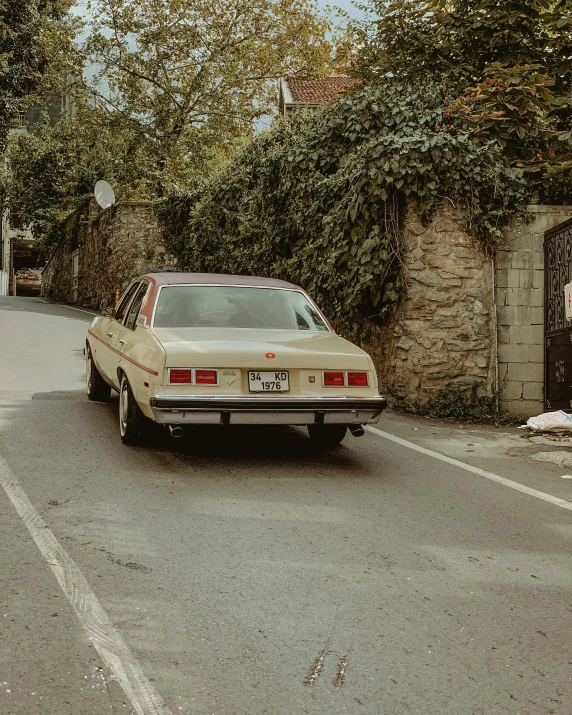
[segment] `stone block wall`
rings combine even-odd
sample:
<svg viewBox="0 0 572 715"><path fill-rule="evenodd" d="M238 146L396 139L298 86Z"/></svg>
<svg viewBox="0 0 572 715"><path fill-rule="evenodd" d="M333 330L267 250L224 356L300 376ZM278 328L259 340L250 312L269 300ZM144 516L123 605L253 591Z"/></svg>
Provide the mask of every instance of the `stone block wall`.
<svg viewBox="0 0 572 715"><path fill-rule="evenodd" d="M372 339L363 347L371 354L379 372L381 389L398 403L423 402L445 388L471 389L475 384L481 394L498 394L501 408L517 414L535 415L543 410L544 336L544 233L572 216L572 207L530 206L532 221L527 224L516 222L506 232L506 241L493 262L477 241L466 232L464 212L444 201L428 226L423 226L413 208L408 210L403 226L402 249L405 290L398 307L384 327L371 326ZM43 272L43 295L60 302L71 302L97 309L114 304L116 288L124 289L133 277L152 268L173 268L177 261L166 251L162 230L151 203L121 203L103 212L92 199L67 219L60 243ZM72 254L77 249L79 260L77 295L72 292Z"/></svg>
<svg viewBox="0 0 572 715"><path fill-rule="evenodd" d="M59 302L75 303L98 310L115 303L115 292L117 288L123 290L134 277L148 270L174 267L177 261L166 251L162 231L151 202L125 202L102 211L92 198L68 218L63 229L61 241L52 254L44 270L42 278L42 295ZM79 268L77 282L77 294L74 295L72 280L72 254L78 250Z"/></svg>
<svg viewBox="0 0 572 715"><path fill-rule="evenodd" d="M498 337L498 366L499 400L501 408L515 414L534 415L544 411L543 385L544 375L544 233L572 216L572 206L530 206L532 221L526 225L515 221L506 232L506 240L495 261L495 296L497 307Z"/></svg>
<svg viewBox="0 0 572 715"><path fill-rule="evenodd" d="M495 387L496 369L496 333L492 261L478 242L466 233L463 213L447 202L441 205L429 225L424 227L413 209L409 210L404 223L403 252L405 292L389 325L376 331L372 343L365 346L377 364L383 389L399 403L423 402L446 387L469 389L476 385L482 394L491 394Z"/></svg>

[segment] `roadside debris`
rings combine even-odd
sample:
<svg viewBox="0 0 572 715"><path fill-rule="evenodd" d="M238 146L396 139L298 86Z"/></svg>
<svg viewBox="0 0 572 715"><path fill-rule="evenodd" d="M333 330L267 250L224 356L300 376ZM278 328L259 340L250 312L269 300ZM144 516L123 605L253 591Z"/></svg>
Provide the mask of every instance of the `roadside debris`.
<svg viewBox="0 0 572 715"><path fill-rule="evenodd" d="M542 432L572 432L572 416L561 410L560 411L544 413L538 416L529 418L526 425L522 425L519 429L529 429L537 433Z"/></svg>
<svg viewBox="0 0 572 715"><path fill-rule="evenodd" d="M539 452L532 455L532 458L538 461L552 463L564 467L572 467L572 454L566 451L554 451L550 452Z"/></svg>

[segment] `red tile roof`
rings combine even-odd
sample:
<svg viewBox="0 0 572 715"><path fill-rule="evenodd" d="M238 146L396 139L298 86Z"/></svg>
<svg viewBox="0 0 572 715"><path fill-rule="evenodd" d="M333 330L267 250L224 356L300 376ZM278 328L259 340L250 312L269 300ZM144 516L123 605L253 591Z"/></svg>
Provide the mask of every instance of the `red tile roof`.
<svg viewBox="0 0 572 715"><path fill-rule="evenodd" d="M286 77L294 102L299 102L313 104L318 104L327 103L335 100L339 94L344 92L357 82L357 80L345 75L337 75L324 78L305 78L294 76Z"/></svg>

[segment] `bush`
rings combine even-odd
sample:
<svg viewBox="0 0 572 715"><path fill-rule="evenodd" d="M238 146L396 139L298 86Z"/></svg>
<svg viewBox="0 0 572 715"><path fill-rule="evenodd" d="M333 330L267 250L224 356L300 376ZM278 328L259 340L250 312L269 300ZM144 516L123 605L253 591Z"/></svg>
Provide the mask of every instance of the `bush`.
<svg viewBox="0 0 572 715"><path fill-rule="evenodd" d="M417 403L413 410L418 415L441 419L447 419L478 424L510 425L521 424L527 419L507 412L499 411L497 397L478 395L478 385L474 385L470 391L451 388L442 389L437 396L431 398L423 404Z"/></svg>
<svg viewBox="0 0 572 715"><path fill-rule="evenodd" d="M510 166L498 147L467 135L438 129L450 100L439 87L417 87L387 86L363 89L316 113L301 112L275 123L270 130L260 135L229 165L208 181L172 194L159 204L158 212L166 226L169 246L184 267L196 271L262 275L285 279L303 286L318 300L333 319L350 325L364 317L380 324L397 301L401 290L401 221L407 201L412 201L426 223L439 202L448 199L467 208L468 224L488 249L493 250L511 216L522 212L528 198L522 172Z"/></svg>

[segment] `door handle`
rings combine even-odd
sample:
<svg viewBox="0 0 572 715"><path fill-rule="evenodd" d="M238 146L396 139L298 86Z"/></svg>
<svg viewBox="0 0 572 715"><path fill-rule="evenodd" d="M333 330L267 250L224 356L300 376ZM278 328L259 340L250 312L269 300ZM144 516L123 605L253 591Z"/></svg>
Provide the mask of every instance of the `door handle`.
<svg viewBox="0 0 572 715"><path fill-rule="evenodd" d="M126 341L122 339L120 339L119 342L120 344L124 345Z"/></svg>
<svg viewBox="0 0 572 715"><path fill-rule="evenodd" d="M107 335L107 336L112 337L113 335L113 333L112 332L108 332Z"/></svg>

